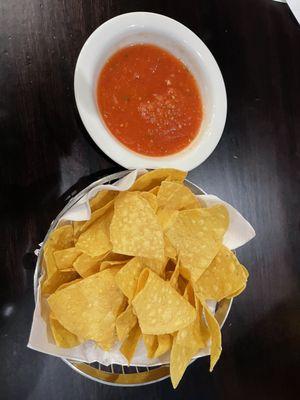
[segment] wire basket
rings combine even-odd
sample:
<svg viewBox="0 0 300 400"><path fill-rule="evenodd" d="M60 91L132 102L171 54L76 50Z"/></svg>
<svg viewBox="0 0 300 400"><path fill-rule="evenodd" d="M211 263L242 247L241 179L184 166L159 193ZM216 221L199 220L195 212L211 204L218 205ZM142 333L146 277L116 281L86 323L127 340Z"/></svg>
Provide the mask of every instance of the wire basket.
<svg viewBox="0 0 300 400"><path fill-rule="evenodd" d="M156 366L147 366L143 367L137 366L126 366L117 364L113 364L106 366L98 362L90 363L77 362L73 360L61 358L67 365L80 374L92 380L105 384L115 386L141 386L161 381L169 377L170 373L169 365L165 364ZM102 178L91 184L74 196L69 199L68 203L52 222L43 242L46 242L50 234L56 227L61 217L88 192L94 187L101 184L106 184L113 183L117 180L125 176L129 171L122 171ZM221 328L222 327L229 313L233 299L225 299L217 304L216 312L215 316ZM36 266L36 270L34 282L34 293L36 301L38 284L42 271L43 244L39 253ZM185 180L185 183L195 195L206 194L203 190L189 180Z"/></svg>

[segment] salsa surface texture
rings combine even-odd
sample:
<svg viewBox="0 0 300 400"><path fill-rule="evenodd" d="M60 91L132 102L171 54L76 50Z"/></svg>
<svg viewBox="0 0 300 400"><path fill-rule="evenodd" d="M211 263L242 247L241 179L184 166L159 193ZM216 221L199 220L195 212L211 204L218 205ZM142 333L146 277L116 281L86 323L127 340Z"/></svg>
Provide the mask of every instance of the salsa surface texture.
<svg viewBox="0 0 300 400"><path fill-rule="evenodd" d="M138 44L121 49L111 56L100 72L97 87L97 99L99 110L106 125L112 134L128 148L138 153L150 156L164 156L176 153L187 147L198 134L202 118L202 107L200 93L196 82L192 74L181 61L168 52L156 46L147 44Z"/></svg>

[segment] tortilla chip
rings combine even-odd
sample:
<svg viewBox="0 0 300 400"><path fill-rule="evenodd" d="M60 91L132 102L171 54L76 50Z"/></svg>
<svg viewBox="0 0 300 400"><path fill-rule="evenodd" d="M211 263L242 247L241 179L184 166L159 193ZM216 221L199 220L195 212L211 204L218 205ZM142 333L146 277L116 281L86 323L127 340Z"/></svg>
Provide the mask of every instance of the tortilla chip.
<svg viewBox="0 0 300 400"><path fill-rule="evenodd" d="M185 290L188 283L188 281L180 275L179 275L178 279L177 290L183 297Z"/></svg>
<svg viewBox="0 0 300 400"><path fill-rule="evenodd" d="M158 275L162 275L169 259L165 258L163 260L159 260L148 258L142 257L140 258L144 266L150 269L154 272L158 274Z"/></svg>
<svg viewBox="0 0 300 400"><path fill-rule="evenodd" d="M120 351L127 360L129 365L132 358L135 352L138 343L140 338L141 338L141 332L140 328L138 324L136 324L133 328L129 334L129 335L122 344L120 348Z"/></svg>
<svg viewBox="0 0 300 400"><path fill-rule="evenodd" d="M91 215L90 219L84 222L84 223L80 229L80 233L84 232L92 225L100 219L104 218L109 215L113 208L114 201L111 201L100 209L98 209L92 212Z"/></svg>
<svg viewBox="0 0 300 400"><path fill-rule="evenodd" d="M146 268L144 268L141 273L138 279L135 292L135 296L143 289L146 284L148 277L148 269Z"/></svg>
<svg viewBox="0 0 300 400"><path fill-rule="evenodd" d="M205 302L202 304L204 308L205 320L206 318L207 325L210 332L211 339L210 360L210 371L211 373L213 369L219 358L221 354L222 349L221 342L221 332L220 327L215 317L211 312Z"/></svg>
<svg viewBox="0 0 300 400"><path fill-rule="evenodd" d="M79 345L81 343L80 342L77 337L62 326L56 318L52 315L50 315L49 318L49 323L53 337L57 346L59 347L66 348L71 348Z"/></svg>
<svg viewBox="0 0 300 400"><path fill-rule="evenodd" d="M114 213L110 227L110 237L113 247L113 252L134 256L138 256L162 260L164 257L164 247L163 234L161 228L153 211L149 204L139 193L133 192L123 193L116 199Z"/></svg>
<svg viewBox="0 0 300 400"><path fill-rule="evenodd" d="M173 340L170 358L170 368L171 380L174 388L176 388L192 358L197 354L200 349L205 347L206 344L203 339L201 333L199 320L199 316L197 316L197 319L191 324L189 326L178 331Z"/></svg>
<svg viewBox="0 0 300 400"><path fill-rule="evenodd" d="M178 215L178 211L176 210L163 209L159 208L157 212L157 218L164 232L170 228L170 227L175 221Z"/></svg>
<svg viewBox="0 0 300 400"><path fill-rule="evenodd" d="M107 270L97 273L51 295L48 299L48 303L52 311L57 319L66 329L84 340L93 340L102 346L104 343L108 343L106 350L113 344L115 336L115 324L116 318L124 304L124 296L115 283L115 272L108 268Z"/></svg>
<svg viewBox="0 0 300 400"><path fill-rule="evenodd" d="M54 256L54 250L55 250L52 243L49 241L47 241L44 247L43 254L44 267L46 271L47 277L48 279L58 270L57 267Z"/></svg>
<svg viewBox="0 0 300 400"><path fill-rule="evenodd" d="M76 244L76 248L87 254L91 257L98 257L110 251L112 247L109 236L109 228L112 217L112 212L108 212L94 222L82 233L80 235Z"/></svg>
<svg viewBox="0 0 300 400"><path fill-rule="evenodd" d="M158 207L156 195L152 194L154 193L146 192L140 192L140 194L149 204L152 209L153 209L154 213L156 213Z"/></svg>
<svg viewBox="0 0 300 400"><path fill-rule="evenodd" d="M127 256L122 254L115 253L111 251L106 254L102 261L118 261L129 262L132 258L131 256Z"/></svg>
<svg viewBox="0 0 300 400"><path fill-rule="evenodd" d="M118 339L122 342L127 338L130 332L136 324L137 322L137 318L135 314L133 312L132 306L128 305L125 311L118 316L116 322L116 328Z"/></svg>
<svg viewBox="0 0 300 400"><path fill-rule="evenodd" d="M229 224L229 215L227 209L224 205L217 205L207 208L201 208L200 212L203 228L202 228L204 232L212 232L216 240L222 240L224 235L228 228ZM193 210L188 210L187 212L193 212Z"/></svg>
<svg viewBox="0 0 300 400"><path fill-rule="evenodd" d="M58 250L53 253L57 268L58 269L60 270L64 270L72 267L74 262L78 257L81 253L81 251L74 247L70 247L72 248L62 249L64 250Z"/></svg>
<svg viewBox="0 0 300 400"><path fill-rule="evenodd" d="M97 193L94 197L89 200L91 211L94 212L95 210L103 208L105 206L113 200L115 199L115 198L119 193L118 191L106 190L102 190Z"/></svg>
<svg viewBox="0 0 300 400"><path fill-rule="evenodd" d="M204 308L202 304L196 295L194 295L194 303L196 307L197 315L199 315L199 317L200 329L203 341L205 343L205 347L207 347L210 343L209 344L210 336L210 332L208 326L206 322L204 311Z"/></svg>
<svg viewBox="0 0 300 400"><path fill-rule="evenodd" d="M51 276L46 278L43 282L42 285L42 293L44 296L48 296L56 291L58 287L65 283L73 281L79 277L76 271L62 271L56 270Z"/></svg>
<svg viewBox="0 0 300 400"><path fill-rule="evenodd" d="M81 229L83 225L84 225L86 221L72 221L73 230L74 236L74 243L75 245L81 232Z"/></svg>
<svg viewBox="0 0 300 400"><path fill-rule="evenodd" d="M158 170L153 170L142 175L138 178L130 189L130 191L149 191L155 187L160 185L162 181L166 180L178 182L183 182L187 174L187 173L179 170L173 169L156 169Z"/></svg>
<svg viewBox="0 0 300 400"><path fill-rule="evenodd" d="M191 210L180 211L175 221L171 226L166 233L167 237L180 255L181 263L180 273L187 279L196 282L211 262L218 252L221 246L221 240L228 226L228 218L226 219L227 211L225 207L221 206L216 206L206 209L203 208Z"/></svg>
<svg viewBox="0 0 300 400"><path fill-rule="evenodd" d="M156 196L157 196L159 188L159 186L157 186L155 187L150 190L149 189L149 193L151 193L155 195Z"/></svg>
<svg viewBox="0 0 300 400"><path fill-rule="evenodd" d="M178 286L178 281L180 270L180 262L178 258L178 260L176 266L174 270L170 279L170 285L177 290Z"/></svg>
<svg viewBox="0 0 300 400"><path fill-rule="evenodd" d="M195 286L195 291L198 297L204 299L212 299L219 301L237 292L240 292L246 285L247 277L244 270L239 262L233 252L232 252L223 245L220 250L212 262L204 272L196 283Z"/></svg>
<svg viewBox="0 0 300 400"><path fill-rule="evenodd" d="M125 296L130 300L132 300L135 294L139 276L144 268L144 266L142 262L139 258L135 257L128 262L116 275L115 279L118 286Z"/></svg>
<svg viewBox="0 0 300 400"><path fill-rule="evenodd" d="M175 260L176 260L177 252L175 248L171 243L167 236L165 235L164 235L165 253L165 257Z"/></svg>
<svg viewBox="0 0 300 400"><path fill-rule="evenodd" d="M82 280L82 278L78 278L78 279L73 280L69 282L64 283L57 288L56 290L60 290L65 288L69 286Z"/></svg>
<svg viewBox="0 0 300 400"><path fill-rule="evenodd" d="M154 353L154 358L157 358L161 356L171 349L172 345L173 338L172 335L168 334L163 334L165 335L158 335L157 337L158 345Z"/></svg>
<svg viewBox="0 0 300 400"><path fill-rule="evenodd" d="M238 296L239 295L245 290L246 286L246 284L244 285L238 290L232 293L227 297L225 298L230 299L231 299Z"/></svg>
<svg viewBox="0 0 300 400"><path fill-rule="evenodd" d="M184 294L184 298L186 298L192 306L196 307L195 296L194 290L192 285L190 284L192 283L188 283L185 289Z"/></svg>
<svg viewBox="0 0 300 400"><path fill-rule="evenodd" d="M166 334L174 332L190 324L196 317L196 311L183 297L179 295L175 289L171 287L170 283L162 279L157 275L148 269L142 274L148 276L145 285L134 298L132 302L133 307L143 334Z"/></svg>
<svg viewBox="0 0 300 400"><path fill-rule="evenodd" d="M195 321L191 324L177 333L174 338L170 358L170 370L173 387L176 388L192 358L197 354L199 350L206 347L209 336L209 332L203 317L203 308L198 299L196 299L196 303L197 316ZM184 296L188 299L192 305L195 305L195 299L193 290L191 285L189 283L186 288Z"/></svg>
<svg viewBox="0 0 300 400"><path fill-rule="evenodd" d="M103 256L97 257L91 257L88 255L84 253L82 253L75 261L73 264L74 269L84 278L85 278L98 272L100 267Z"/></svg>
<svg viewBox="0 0 300 400"><path fill-rule="evenodd" d="M150 358L154 358L154 355L158 346L158 336L156 335L150 335L144 334L143 337L144 342L147 352L147 357Z"/></svg>
<svg viewBox="0 0 300 400"><path fill-rule="evenodd" d="M100 265L99 271L102 271L108 268L114 267L118 267L120 268L122 267L127 263L123 261L102 261Z"/></svg>
<svg viewBox="0 0 300 400"><path fill-rule="evenodd" d="M64 225L53 230L49 236L49 244L51 243L56 250L60 250L72 247L74 246L74 241L73 226L70 224L66 225Z"/></svg>
<svg viewBox="0 0 300 400"><path fill-rule="evenodd" d="M163 181L158 192L157 197L157 201L158 205L161 209L176 210L184 210L191 209L200 208L201 206L198 200L191 190L181 183L167 181Z"/></svg>

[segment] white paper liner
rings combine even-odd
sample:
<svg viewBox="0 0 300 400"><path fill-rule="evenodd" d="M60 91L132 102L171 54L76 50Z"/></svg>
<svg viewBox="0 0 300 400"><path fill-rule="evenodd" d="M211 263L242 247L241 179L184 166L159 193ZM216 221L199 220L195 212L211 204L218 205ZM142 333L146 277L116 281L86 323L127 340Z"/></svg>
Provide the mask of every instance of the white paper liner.
<svg viewBox="0 0 300 400"><path fill-rule="evenodd" d="M120 343L116 343L114 347L108 352L101 349L92 341L86 342L76 347L69 349L58 348L47 332L47 325L41 315L41 301L40 284L42 277L40 277L38 283L38 287L36 299L36 303L28 345L29 348L48 354L81 362L98 362L104 365L116 364L127 365L127 361L119 350ZM229 248L233 250L245 244L255 236L255 232L253 228L237 210L227 203L213 195L199 195L198 198L208 207L218 204L224 204L229 212L230 222L229 227L224 237L223 243ZM136 170L131 172L112 185L97 185L96 181L92 189L85 195L70 209L65 213L61 220L81 221L90 219L91 212L88 200L96 195L99 191L108 189L118 191L128 190L135 181L138 176L146 172L145 170ZM170 362L168 353L157 359L148 359L143 341L141 340L138 345L134 356L131 361L131 365L140 366L153 366ZM210 349L207 347L199 352L194 358L202 357L210 354ZM210 301L208 304L212 312L215 312L216 302ZM37 285L38 275L38 271L36 267L34 279L34 285ZM38 254L38 249L34 254Z"/></svg>

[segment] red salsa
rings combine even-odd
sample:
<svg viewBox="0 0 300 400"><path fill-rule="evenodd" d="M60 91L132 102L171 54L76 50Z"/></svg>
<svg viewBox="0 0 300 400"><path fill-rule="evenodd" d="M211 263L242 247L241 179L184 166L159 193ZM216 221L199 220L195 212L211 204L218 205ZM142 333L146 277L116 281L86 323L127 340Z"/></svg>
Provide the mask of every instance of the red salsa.
<svg viewBox="0 0 300 400"><path fill-rule="evenodd" d="M193 76L183 63L171 54L157 46L146 44L139 44L124 48L115 53L107 62L100 73L97 88L97 98L99 110L106 125L112 134L128 148L138 153L150 156L166 156L180 151L189 145L198 133L202 118L202 107L200 93L196 82Z"/></svg>

